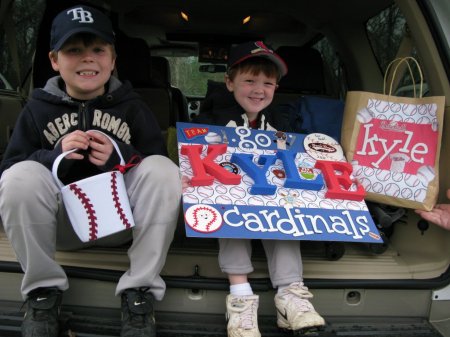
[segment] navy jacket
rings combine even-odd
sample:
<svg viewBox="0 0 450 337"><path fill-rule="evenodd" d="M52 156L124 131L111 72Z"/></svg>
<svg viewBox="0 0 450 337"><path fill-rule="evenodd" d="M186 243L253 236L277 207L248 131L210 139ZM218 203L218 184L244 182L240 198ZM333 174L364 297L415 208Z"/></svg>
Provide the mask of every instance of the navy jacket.
<svg viewBox="0 0 450 337"><path fill-rule="evenodd" d="M0 177L3 172L14 164L26 160L37 161L50 169L56 157L62 152L61 139L68 134L78 129L85 131L94 129L99 130L107 134L117 142L126 163L134 154L142 158L154 154L166 155L166 149L158 123L147 105L133 90L129 82L122 83L114 77L110 79L106 94L85 102L75 101L65 93L63 80L58 76L50 79L43 89L35 89L31 98L25 106L18 118L0 166ZM87 160L63 160L64 165L60 165L60 179L68 181L73 181L109 170L118 163L118 155L112 155L105 167L99 168L93 165Z"/></svg>

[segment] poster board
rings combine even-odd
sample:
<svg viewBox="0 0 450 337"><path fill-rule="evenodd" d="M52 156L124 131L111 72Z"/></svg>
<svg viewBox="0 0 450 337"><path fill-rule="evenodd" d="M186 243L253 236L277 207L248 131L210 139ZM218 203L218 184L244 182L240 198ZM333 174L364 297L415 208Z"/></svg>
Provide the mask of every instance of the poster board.
<svg viewBox="0 0 450 337"><path fill-rule="evenodd" d="M177 123L177 133L180 171L183 183L183 210L187 237L272 239L281 240L342 241L353 242L383 243L382 239L364 201L365 190L358 182L354 181L351 172L352 166L345 160L341 146L332 138L322 134L312 134L308 135L249 129L244 127L235 128L185 123Z"/></svg>

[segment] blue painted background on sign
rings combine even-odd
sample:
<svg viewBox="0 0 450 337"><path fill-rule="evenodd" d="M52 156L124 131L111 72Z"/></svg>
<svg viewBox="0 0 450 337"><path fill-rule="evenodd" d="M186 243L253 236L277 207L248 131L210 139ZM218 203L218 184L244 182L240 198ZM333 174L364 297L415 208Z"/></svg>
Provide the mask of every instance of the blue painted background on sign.
<svg viewBox="0 0 450 337"><path fill-rule="evenodd" d="M286 181L285 169L281 160L277 160L266 172L267 183L275 186L275 193L268 195L255 195L251 190L254 182L243 168L235 165L234 171L242 177L240 185L224 185L215 179L212 185L202 186L190 186L189 182L193 175L189 159L181 153L181 147L196 144L202 145L201 158L206 156L209 146L215 144L227 144L227 152L214 159L217 164L229 164L233 154L244 153L251 153L257 162L259 156L276 154L279 149L275 132L249 129L243 127L233 128L185 123L177 123L177 131L180 165L180 171L184 181L183 194L183 207L186 226L186 235L190 237L242 238L288 240L337 241L383 243L364 201L356 201L325 198L326 184L319 190L294 189L283 187ZM306 153L303 142L306 135L286 133L285 151L293 151L294 169L309 173L305 181L322 177L320 170L314 168L315 160Z"/></svg>
<svg viewBox="0 0 450 337"><path fill-rule="evenodd" d="M266 149L275 150L277 149L276 136L274 131L256 130L240 127L237 128L185 123L178 122L177 125L177 138L179 143L186 143L205 144L226 143L230 147L240 147L244 149L250 149L254 147L258 149ZM289 133L285 133L287 136L287 149L297 152L305 152L303 145L303 141L306 135L302 134ZM207 130L206 134L193 136L190 138L183 130L195 128L203 128Z"/></svg>

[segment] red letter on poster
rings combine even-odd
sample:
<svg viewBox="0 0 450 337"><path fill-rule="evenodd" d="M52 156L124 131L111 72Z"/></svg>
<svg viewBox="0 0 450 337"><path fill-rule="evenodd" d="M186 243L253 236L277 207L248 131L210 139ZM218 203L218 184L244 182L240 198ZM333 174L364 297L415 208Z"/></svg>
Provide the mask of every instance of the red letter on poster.
<svg viewBox="0 0 450 337"><path fill-rule="evenodd" d="M342 199L360 201L364 200L365 192L363 186L356 181L352 181L349 175L352 171L352 165L346 162L327 161L317 160L314 166L322 171L328 189L325 195L325 197L333 199ZM355 183L357 187L355 191L348 190ZM340 171L340 174L336 173Z"/></svg>
<svg viewBox="0 0 450 337"><path fill-rule="evenodd" d="M215 177L217 180L226 185L239 185L242 177L227 170L213 161L217 156L226 152L227 148L227 144L216 144L214 145L209 145L207 151L207 155L205 158L201 159L200 155L202 151L202 145L182 145L181 150L181 154L188 156L194 175L191 180L191 186L199 186L212 185Z"/></svg>

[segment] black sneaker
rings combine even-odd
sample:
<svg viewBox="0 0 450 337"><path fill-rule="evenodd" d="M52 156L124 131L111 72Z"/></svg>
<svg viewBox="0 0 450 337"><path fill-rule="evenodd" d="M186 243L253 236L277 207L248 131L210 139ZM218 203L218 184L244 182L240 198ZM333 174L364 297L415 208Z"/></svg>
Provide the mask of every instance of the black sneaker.
<svg viewBox="0 0 450 337"><path fill-rule="evenodd" d="M153 309L153 295L145 291L149 288L140 288L138 289L127 289L122 293L121 298L122 322L121 337L155 337L156 335L155 321Z"/></svg>
<svg viewBox="0 0 450 337"><path fill-rule="evenodd" d="M27 306L27 310L24 317L21 328L22 334L23 337L57 337L59 333L59 323L58 325L59 314L62 297L62 292L56 288L39 288L30 292L26 301Z"/></svg>

